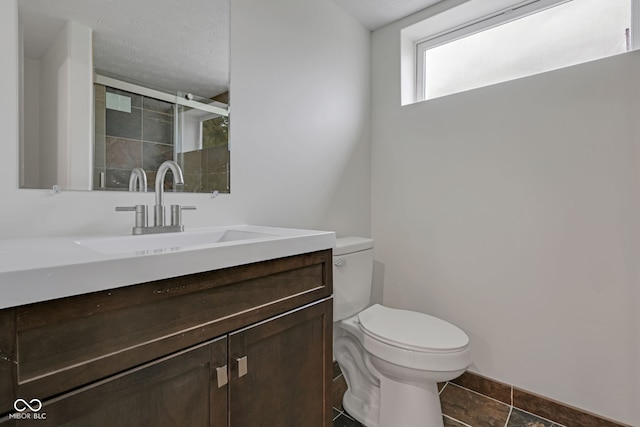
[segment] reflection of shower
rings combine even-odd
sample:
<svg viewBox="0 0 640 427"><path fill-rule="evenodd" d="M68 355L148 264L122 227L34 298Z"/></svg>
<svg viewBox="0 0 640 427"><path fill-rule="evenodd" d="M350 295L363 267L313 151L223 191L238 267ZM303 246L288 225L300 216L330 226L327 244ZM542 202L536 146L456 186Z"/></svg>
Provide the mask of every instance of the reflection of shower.
<svg viewBox="0 0 640 427"><path fill-rule="evenodd" d="M184 191L210 192L216 190L229 193L228 109L226 104L211 101L207 104L198 101L193 94L169 94L98 75L96 79L95 156L94 188L127 190L135 177L142 184L141 174L132 172L138 168L154 176L155 172L161 163L167 160L174 160L183 168L185 175Z"/></svg>
<svg viewBox="0 0 640 427"><path fill-rule="evenodd" d="M176 150L177 158L181 160L183 165L189 165L188 170L192 173L187 173L189 181L196 186L195 191L202 192L211 192L217 190L223 192L229 192L229 157L228 134L228 117L206 111L176 105ZM199 173L193 173L194 169L199 169Z"/></svg>
<svg viewBox="0 0 640 427"><path fill-rule="evenodd" d="M164 160L174 160L174 125L175 120L173 104L136 93L96 84L95 127L95 150L94 154L96 171L94 175L100 177L101 188L111 190L128 190L131 177L141 176L141 173L134 173L135 168L152 174ZM138 178L141 183L142 178Z"/></svg>

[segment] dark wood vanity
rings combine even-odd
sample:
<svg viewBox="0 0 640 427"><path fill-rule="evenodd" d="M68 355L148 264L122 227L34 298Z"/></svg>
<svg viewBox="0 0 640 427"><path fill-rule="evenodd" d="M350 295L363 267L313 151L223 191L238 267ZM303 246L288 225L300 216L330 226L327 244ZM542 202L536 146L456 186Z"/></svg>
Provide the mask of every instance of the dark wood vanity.
<svg viewBox="0 0 640 427"><path fill-rule="evenodd" d="M0 425L5 426L235 426L330 426L332 422L331 395L332 361L332 275L331 249L316 252L151 282L0 310ZM33 398L43 402L39 411L32 411L24 404L37 405Z"/></svg>

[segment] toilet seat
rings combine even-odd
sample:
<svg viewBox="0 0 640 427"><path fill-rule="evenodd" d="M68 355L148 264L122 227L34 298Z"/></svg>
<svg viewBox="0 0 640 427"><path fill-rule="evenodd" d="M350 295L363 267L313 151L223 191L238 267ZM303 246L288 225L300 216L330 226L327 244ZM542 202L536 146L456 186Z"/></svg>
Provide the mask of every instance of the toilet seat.
<svg viewBox="0 0 640 427"><path fill-rule="evenodd" d="M471 357L468 337L462 330L440 319L424 314L403 310L393 309L379 305L374 305L349 318L338 323L347 330L351 330L366 351L371 355L400 367L435 372L452 372L462 369L466 369L471 363Z"/></svg>
<svg viewBox="0 0 640 427"><path fill-rule="evenodd" d="M385 307L376 303L358 314L359 325L362 331L370 337L386 344L406 350L423 353L454 352L465 349L469 343L468 336L459 328L441 319L422 313Z"/></svg>

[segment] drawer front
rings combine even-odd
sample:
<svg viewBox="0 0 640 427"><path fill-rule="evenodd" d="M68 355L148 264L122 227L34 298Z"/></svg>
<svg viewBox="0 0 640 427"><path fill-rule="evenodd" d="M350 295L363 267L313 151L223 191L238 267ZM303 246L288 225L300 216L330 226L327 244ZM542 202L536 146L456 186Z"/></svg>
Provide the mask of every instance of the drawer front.
<svg viewBox="0 0 640 427"><path fill-rule="evenodd" d="M331 250L318 252L153 282L25 306L16 308L17 390L19 394L45 398L108 376L172 353L330 295L332 291Z"/></svg>

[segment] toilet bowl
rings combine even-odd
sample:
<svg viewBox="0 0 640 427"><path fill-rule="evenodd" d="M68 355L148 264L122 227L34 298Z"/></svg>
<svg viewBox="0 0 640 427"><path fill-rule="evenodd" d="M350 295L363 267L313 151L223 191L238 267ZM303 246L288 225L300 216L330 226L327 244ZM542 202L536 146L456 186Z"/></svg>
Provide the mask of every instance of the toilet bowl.
<svg viewBox="0 0 640 427"><path fill-rule="evenodd" d="M334 356L342 371L348 387L343 398L343 407L354 418L368 427L443 427L437 383L450 380L462 374L471 363L468 337L463 331L453 325L435 317L416 312L391 308L376 304L368 307L373 263L373 240L352 237L338 239L334 254Z"/></svg>

